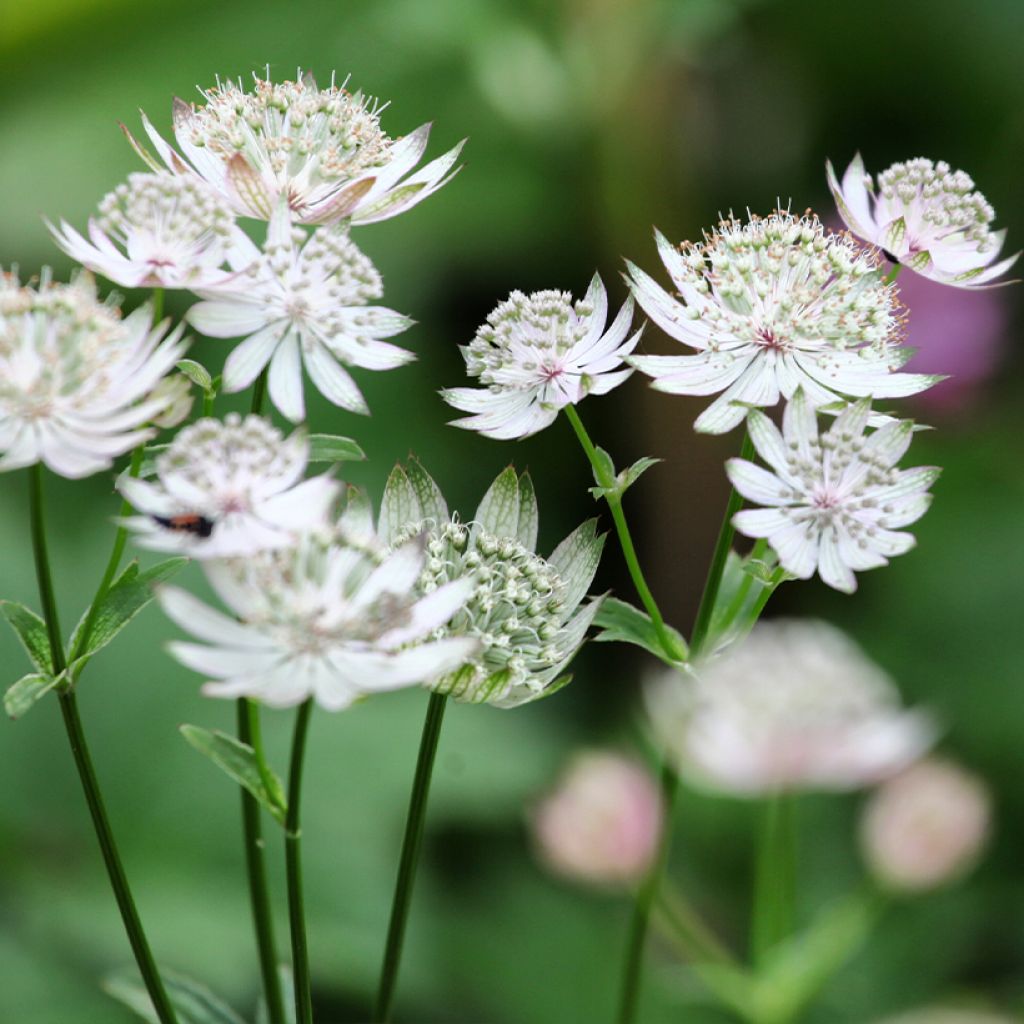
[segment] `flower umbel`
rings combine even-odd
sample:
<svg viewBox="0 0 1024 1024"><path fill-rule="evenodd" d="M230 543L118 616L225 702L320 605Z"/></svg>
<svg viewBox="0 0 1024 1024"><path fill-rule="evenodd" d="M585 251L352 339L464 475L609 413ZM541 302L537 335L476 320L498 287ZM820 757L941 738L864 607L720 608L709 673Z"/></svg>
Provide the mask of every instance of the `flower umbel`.
<svg viewBox="0 0 1024 1024"><path fill-rule="evenodd" d="M653 388L675 394L698 395L722 394L695 420L695 430L722 434L742 422L750 406L772 406L801 388L816 408L852 397L893 398L922 392L941 377L897 372L912 353L901 347L901 316L894 286L882 283L878 254L860 249L849 236L828 233L817 218L780 211L768 217L725 221L701 243L674 247L658 232L658 250L680 298L675 298L638 267L628 264L636 301L663 331L698 353L684 356L633 356L627 361L653 378Z"/></svg>
<svg viewBox="0 0 1024 1024"><path fill-rule="evenodd" d="M996 214L969 175L944 163L922 158L896 163L878 176L877 190L858 153L848 166L840 185L830 161L826 165L829 185L843 221L855 235L882 249L892 260L940 283L967 288L987 284L1006 271L1017 260L1017 254L995 263L1005 239L1005 230L995 232L990 228Z"/></svg>
<svg viewBox="0 0 1024 1024"><path fill-rule="evenodd" d="M419 584L422 592L430 594L456 580L469 581L473 586L464 608L434 634L438 637L472 637L478 644L476 654L456 670L434 681L431 688L461 701L511 708L550 695L570 680L563 670L577 652L600 605L599 598L581 606L599 563L604 537L596 535L594 519L583 523L545 559L535 554L538 520L536 497L528 474L519 478L512 468L505 469L486 493L470 524L451 516L433 479L413 460L406 471L397 466L390 476L382 503L382 536L399 545L408 535L426 531L428 557Z"/></svg>
<svg viewBox="0 0 1024 1024"><path fill-rule="evenodd" d="M46 268L37 288L21 284L13 273L0 276L0 472L42 462L61 477L80 478L110 467L114 458L144 442L156 433L149 425L176 402L176 394L158 387L187 349L180 328L165 336L166 323L152 329L150 307L140 308L122 320L118 309L98 301L94 279L84 272L68 284L53 283Z"/></svg>
<svg viewBox="0 0 1024 1024"><path fill-rule="evenodd" d="M738 531L750 537L767 537L783 568L798 578L809 579L816 571L827 585L847 593L856 590L855 572L887 565L889 558L912 549L915 537L901 530L921 517L932 501L928 489L942 471L934 466L899 470L895 466L910 445L913 431L912 421L891 421L866 436L871 407L865 399L843 410L828 430L819 436L816 412L800 390L785 408L782 432L759 410L751 410L747 423L752 442L769 470L735 457L727 462L728 477L741 496L766 508L739 511L732 521Z"/></svg>
<svg viewBox="0 0 1024 1024"><path fill-rule="evenodd" d="M380 339L400 333L412 323L408 318L387 308L367 304L384 294L381 275L341 227L319 228L308 239L302 229L291 226L286 209L280 207L271 221L262 253L247 239L232 250L232 262L242 272L221 287L198 290L204 300L191 307L186 317L201 333L221 339L248 335L229 355L223 373L224 391L236 392L247 388L269 362L268 392L279 412L295 423L305 418L302 375L303 365L318 390L332 403L359 414L369 412L362 395L342 364L373 370L387 370L416 359L414 354Z"/></svg>
<svg viewBox="0 0 1024 1024"><path fill-rule="evenodd" d="M302 532L329 528L329 515L340 486L327 475L303 481L310 447L305 433L297 430L287 439L267 421L253 414L243 419L232 413L224 422L203 418L180 432L168 448L157 456L154 481L123 476L117 484L122 493L142 515L125 520L142 546L158 550L179 551L201 559L247 556L262 550L291 546Z"/></svg>
<svg viewBox="0 0 1024 1024"><path fill-rule="evenodd" d="M492 312L471 343L462 349L470 377L477 377L486 389L453 388L442 391L443 398L455 408L474 415L453 421L454 425L477 431L486 436L501 439L524 438L550 425L564 406L578 403L588 394L605 394L626 379L632 371L622 363L640 338L640 330L627 339L634 305L629 298L606 332L607 296L601 279L595 274L585 298L574 303L568 292L544 291L529 295L516 291Z"/></svg>
<svg viewBox="0 0 1024 1024"><path fill-rule="evenodd" d="M758 796L787 791L856 789L891 776L919 757L933 742L934 730L926 715L900 708L898 694L888 677L838 629L820 621L782 621L758 624L750 635L721 655L694 666L692 678L673 670L659 677L647 696L653 729L683 773L701 786L740 796Z"/></svg>
<svg viewBox="0 0 1024 1024"><path fill-rule="evenodd" d="M379 124L384 104L334 84L322 90L309 73L278 84L254 75L254 89L248 93L240 82L225 81L201 92L205 103L197 107L176 99L173 110L174 134L184 160L143 117L145 130L167 168L177 174L197 174L217 190L239 215L268 220L283 199L294 221L305 224L325 224L344 219L358 225L387 219L410 209L449 181L462 144L410 175L426 149L431 125L424 125L400 140L389 139ZM160 163L128 134L135 149L154 170L160 170Z"/></svg>

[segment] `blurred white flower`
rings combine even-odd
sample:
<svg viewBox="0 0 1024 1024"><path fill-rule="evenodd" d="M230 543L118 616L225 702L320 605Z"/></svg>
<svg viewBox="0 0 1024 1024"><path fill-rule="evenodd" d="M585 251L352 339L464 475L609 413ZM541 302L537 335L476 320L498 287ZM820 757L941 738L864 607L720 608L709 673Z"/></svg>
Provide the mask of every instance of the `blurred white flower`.
<svg viewBox="0 0 1024 1024"><path fill-rule="evenodd" d="M295 223L322 224L345 220L357 225L388 219L410 209L447 183L463 143L410 175L426 150L431 127L427 123L400 140L391 140L380 127L380 115L385 105L334 83L322 90L308 73L296 81L272 82L254 75L254 90L246 93L241 82L218 82L217 87L201 91L205 103L198 107L176 98L173 109L174 134L184 159L158 133L143 114L144 128L166 168L178 175L199 175L221 194L239 215L268 220L283 199ZM160 170L160 163L125 130L135 149L153 170Z"/></svg>
<svg viewBox="0 0 1024 1024"><path fill-rule="evenodd" d="M160 400L166 399L168 403L162 414L153 418L152 423L162 429L169 429L179 426L188 418L193 405L192 382L180 372L162 379L153 392L153 396Z"/></svg>
<svg viewBox="0 0 1024 1024"><path fill-rule="evenodd" d="M498 439L524 438L550 425L564 406L578 403L589 394L605 394L626 379L633 370L621 366L640 338L640 330L627 339L633 312L633 301L628 299L609 329L605 330L608 308L606 290L596 274L583 301L574 302L568 292L540 291L528 296L516 290L491 313L470 344L461 348L471 377L477 377L485 388L452 388L441 391L445 400L456 409L474 414L451 422L455 425Z"/></svg>
<svg viewBox="0 0 1024 1024"><path fill-rule="evenodd" d="M211 585L231 615L221 614L180 589L165 586L157 592L161 605L174 622L203 643L173 642L168 649L179 662L209 678L202 691L209 696L231 698L244 696L277 707L295 706L310 697L327 710L342 710L364 695L425 683L473 658L479 644L471 638L425 639L460 610L472 590L472 580L460 580L420 597L415 589L426 559L420 537L383 556L318 534L306 534L295 547L262 552L248 558L206 561L202 564Z"/></svg>
<svg viewBox="0 0 1024 1024"><path fill-rule="evenodd" d="M891 421L865 436L871 410L866 399L846 408L819 437L816 411L800 390L785 408L782 433L761 411L751 410L747 424L752 442L769 470L737 457L725 464L730 481L743 497L767 508L742 510L732 518L736 529L748 537L767 537L784 570L804 580L816 573L831 587L848 593L856 590L855 572L886 565L891 557L912 549L915 537L900 530L924 515L932 496L926 492L941 472L937 467L894 468L912 441L913 424L909 421Z"/></svg>
<svg viewBox="0 0 1024 1024"><path fill-rule="evenodd" d="M181 431L155 461L155 480L143 480L124 475L118 481L119 490L141 515L124 520L142 547L178 552L202 559L247 556L266 549L292 546L300 533L329 527L329 516L340 487L328 474L303 481L310 447L305 433L297 430L287 439L267 421L253 414L243 419L231 413L225 421L202 419Z"/></svg>
<svg viewBox="0 0 1024 1024"><path fill-rule="evenodd" d="M432 688L459 700L510 709L552 694L571 679L564 671L580 647L600 605L600 598L582 604L599 564L604 538L595 533L595 520L589 520L572 532L546 560L535 553L538 523L536 496L528 474L520 477L508 467L488 489L470 524L450 516L438 487L417 462L411 461L406 471L397 466L389 479L382 503L381 536L393 544L402 544L408 536L426 531L428 557L419 586L426 594L460 579L472 584L466 605L435 636L472 637L477 643L476 653L456 670L433 681Z"/></svg>
<svg viewBox="0 0 1024 1024"><path fill-rule="evenodd" d="M975 862L989 831L991 812L989 793L979 780L951 762L934 758L913 765L900 775L885 782L871 797L861 823L861 839L866 858L875 876L888 888L907 891L925 890L943 885L963 874Z"/></svg>
<svg viewBox="0 0 1024 1024"><path fill-rule="evenodd" d="M802 389L815 408L853 397L890 398L916 394L942 378L897 372L912 353L901 346L902 319L895 288L882 283L877 255L859 248L847 235L829 234L815 216L796 217L782 210L766 218L754 217L747 223L727 219L700 244L686 243L678 249L657 232L657 247L679 297L673 297L640 268L628 263L635 298L654 323L697 354L678 356L632 356L628 362L653 378L652 388L674 394L699 395L722 394L694 421L696 431L723 433L742 423L749 406L770 406Z"/></svg>
<svg viewBox="0 0 1024 1024"><path fill-rule="evenodd" d="M821 621L782 621L760 623L746 639L695 666L691 677L674 670L657 677L646 696L653 730L682 773L700 786L740 796L759 796L798 790L848 790L870 785L903 769L918 758L933 743L934 729L926 714L901 709L898 694L888 677L841 631Z"/></svg>
<svg viewBox="0 0 1024 1024"><path fill-rule="evenodd" d="M877 1024L1022 1024L1022 1019L970 1008L934 1007L914 1011L877 1022Z"/></svg>
<svg viewBox="0 0 1024 1024"><path fill-rule="evenodd" d="M48 269L44 269L38 288L22 285L13 273L0 274L0 472L43 462L53 472L68 478L81 478L110 467L115 458L154 436L150 425L175 403L175 395L159 387L162 378L173 369L186 350L180 327L165 337L167 323L151 328L151 309L146 305L122 320L118 309L98 301L94 279L83 272L69 284L53 283Z"/></svg>
<svg viewBox="0 0 1024 1024"><path fill-rule="evenodd" d="M1005 230L994 232L990 228L996 214L968 174L959 170L953 171L947 163L920 158L894 164L879 175L877 192L858 152L849 165L840 184L830 161L826 164L829 185L844 223L856 236L880 248L892 260L941 283L969 289L993 281L1016 261L1017 255L995 262L1005 240Z"/></svg>
<svg viewBox="0 0 1024 1024"><path fill-rule="evenodd" d="M589 751L576 755L554 788L532 810L529 819L536 849L541 859L554 870L568 877L591 883L626 883L636 881L646 873L657 853L663 825L663 810L658 786L646 771L634 761L613 753Z"/></svg>
<svg viewBox="0 0 1024 1024"><path fill-rule="evenodd" d="M231 262L241 272L224 286L196 290L205 299L191 307L186 318L196 329L213 338L246 337L226 359L222 386L227 393L245 390L269 363L268 386L270 398L280 413L297 423L305 417L302 372L304 366L317 389L332 403L353 412L368 413L364 398L342 364L374 370L391 369L415 359L414 354L380 339L405 331L412 321L390 309L367 304L383 295L382 277L341 227L320 228L308 238L301 228L293 228L283 206L272 217L262 253L247 239L232 249Z"/></svg>
<svg viewBox="0 0 1024 1024"><path fill-rule="evenodd" d="M223 269L229 248L243 236L228 205L200 179L161 173L136 173L101 201L99 219L89 218L89 241L63 220L59 229L48 225L58 245L77 262L124 287L199 288L216 285L230 275Z"/></svg>

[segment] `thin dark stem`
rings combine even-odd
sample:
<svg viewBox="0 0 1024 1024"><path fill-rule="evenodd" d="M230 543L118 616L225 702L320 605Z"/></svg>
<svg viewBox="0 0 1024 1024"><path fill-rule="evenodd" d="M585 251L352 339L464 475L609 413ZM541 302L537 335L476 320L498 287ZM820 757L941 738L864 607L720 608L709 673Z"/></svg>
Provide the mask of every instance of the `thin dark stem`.
<svg viewBox="0 0 1024 1024"><path fill-rule="evenodd" d="M253 414L261 416L265 400L267 384L267 369L265 368L259 375L254 383L250 411Z"/></svg>
<svg viewBox="0 0 1024 1024"><path fill-rule="evenodd" d="M164 288L154 288L152 295L152 322L154 326L158 325L163 318L164 304Z"/></svg>
<svg viewBox="0 0 1024 1024"><path fill-rule="evenodd" d="M386 1024L390 1021L410 903L414 885L432 774L447 698L444 694L431 693L424 722L403 840L397 877L373 1021L377 1024Z"/></svg>
<svg viewBox="0 0 1024 1024"><path fill-rule="evenodd" d="M297 1024L312 1024L311 986L305 923L300 843L301 839L300 805L302 776L307 733L313 702L311 697L299 707L294 729L288 779L288 805L285 828L286 871Z"/></svg>
<svg viewBox="0 0 1024 1024"><path fill-rule="evenodd" d="M50 569L45 529L43 478L43 465L37 462L29 471L29 493L31 532L38 587L50 646L53 675L58 676L67 668L55 596Z"/></svg>

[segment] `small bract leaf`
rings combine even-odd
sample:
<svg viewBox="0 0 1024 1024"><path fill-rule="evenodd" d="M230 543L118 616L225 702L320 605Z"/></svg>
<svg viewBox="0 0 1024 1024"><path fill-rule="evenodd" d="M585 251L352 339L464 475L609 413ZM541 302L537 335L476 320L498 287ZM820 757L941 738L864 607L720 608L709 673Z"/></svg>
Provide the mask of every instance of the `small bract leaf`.
<svg viewBox="0 0 1024 1024"><path fill-rule="evenodd" d="M531 478L528 473L524 473L519 479L519 493L520 505L516 537L523 546L530 551L535 551L539 526L539 510L535 490Z"/></svg>
<svg viewBox="0 0 1024 1024"><path fill-rule="evenodd" d="M641 647L668 664L677 664L686 660L688 656L688 647L680 632L669 626L664 626L672 647L672 652L665 651L653 622L647 613L622 600L610 597L605 599L595 618L595 624L603 629L595 636L596 641L629 643Z"/></svg>
<svg viewBox="0 0 1024 1024"><path fill-rule="evenodd" d="M433 520L435 524L442 525L450 519L447 504L439 487L430 475L416 458L410 458L406 470L409 481L415 491L423 517Z"/></svg>
<svg viewBox="0 0 1024 1024"><path fill-rule="evenodd" d="M562 598L567 607L574 607L579 604L589 588L599 563L606 535L596 535L596 519L591 519L582 524L559 544L548 560L559 574L565 586Z"/></svg>
<svg viewBox="0 0 1024 1024"><path fill-rule="evenodd" d="M161 968L160 974L165 990L177 1016L178 1024L245 1024L244 1020L226 1003L214 994L205 986L183 975ZM107 976L102 985L106 992L151 1024L161 1024L144 983L136 972Z"/></svg>
<svg viewBox="0 0 1024 1024"><path fill-rule="evenodd" d="M205 392L210 393L214 392L213 380L209 372L197 361L185 358L179 361L176 365L178 370L185 376Z"/></svg>
<svg viewBox="0 0 1024 1024"><path fill-rule="evenodd" d="M53 675L53 666L48 633L45 621L24 605L11 601L0 601L0 611L17 635L33 664L42 674Z"/></svg>
<svg viewBox="0 0 1024 1024"><path fill-rule="evenodd" d="M599 487L613 488L616 477L616 472L613 460L607 451L598 446L595 450L596 456L596 465L594 469L594 475L595 481Z"/></svg>
<svg viewBox="0 0 1024 1024"><path fill-rule="evenodd" d="M63 676L55 678L47 674L32 673L24 676L8 688L4 697L4 710L11 719L17 719L27 712L38 700L55 687Z"/></svg>
<svg viewBox="0 0 1024 1024"><path fill-rule="evenodd" d="M664 460L651 457L643 457L629 467L618 474L618 490L621 496L646 470L659 463Z"/></svg>
<svg viewBox="0 0 1024 1024"><path fill-rule="evenodd" d="M418 497L404 469L397 464L389 475L381 501L379 521L379 533L384 543L393 544L398 536L410 525L419 523L423 518Z"/></svg>
<svg viewBox="0 0 1024 1024"><path fill-rule="evenodd" d="M366 459L365 453L356 441L343 436L323 434L311 434L309 438L309 451L308 460L309 464L318 463L333 463L345 461L362 461Z"/></svg>
<svg viewBox="0 0 1024 1024"><path fill-rule="evenodd" d="M497 537L516 538L518 529L520 501L519 480L514 467L508 466L493 482L481 501L474 518L481 529Z"/></svg>

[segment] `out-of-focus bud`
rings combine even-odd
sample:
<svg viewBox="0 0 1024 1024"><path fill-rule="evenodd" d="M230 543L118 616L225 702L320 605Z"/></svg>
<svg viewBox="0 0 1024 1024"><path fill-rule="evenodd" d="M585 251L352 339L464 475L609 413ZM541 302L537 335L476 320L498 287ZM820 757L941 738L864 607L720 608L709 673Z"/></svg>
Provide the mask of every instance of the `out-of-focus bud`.
<svg viewBox="0 0 1024 1024"><path fill-rule="evenodd" d="M916 764L900 775L884 783L871 797L862 820L861 837L866 859L879 881L891 890L922 891L943 885L967 871L976 859L986 839L990 822L990 798L982 783L951 762L930 758Z"/></svg>
<svg viewBox="0 0 1024 1024"><path fill-rule="evenodd" d="M163 411L151 421L155 426L166 429L178 426L189 416L193 403L190 379L179 373L163 378L154 390L153 396L164 399L167 403Z"/></svg>
<svg viewBox="0 0 1024 1024"><path fill-rule="evenodd" d="M656 855L663 825L663 809L657 785L637 763L620 755L595 751L577 754L554 789L532 811L530 821L538 855L544 863L560 874L587 882L602 884L623 884L637 880L644 874Z"/></svg>

